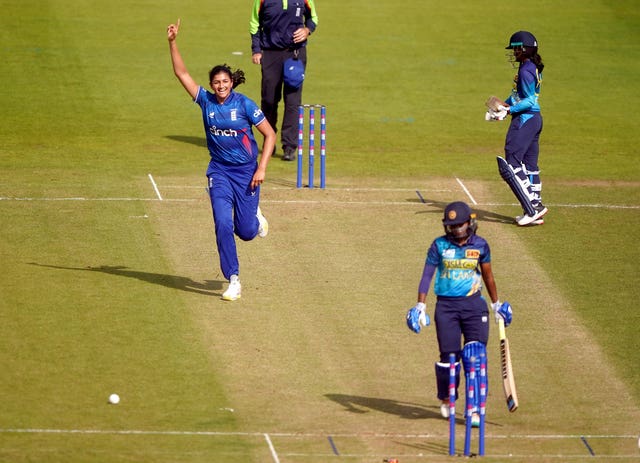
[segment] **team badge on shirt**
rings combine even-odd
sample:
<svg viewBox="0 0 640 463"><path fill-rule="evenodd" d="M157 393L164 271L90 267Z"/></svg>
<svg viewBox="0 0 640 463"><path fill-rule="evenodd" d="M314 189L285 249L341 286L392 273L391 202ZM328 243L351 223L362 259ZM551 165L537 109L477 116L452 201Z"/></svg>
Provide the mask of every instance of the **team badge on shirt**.
<svg viewBox="0 0 640 463"><path fill-rule="evenodd" d="M442 253L442 257L446 259L447 258L454 258L455 256L455 249L444 249Z"/></svg>
<svg viewBox="0 0 640 463"><path fill-rule="evenodd" d="M231 121L237 121L237 108L236 110L235 108L231 110L230 115Z"/></svg>

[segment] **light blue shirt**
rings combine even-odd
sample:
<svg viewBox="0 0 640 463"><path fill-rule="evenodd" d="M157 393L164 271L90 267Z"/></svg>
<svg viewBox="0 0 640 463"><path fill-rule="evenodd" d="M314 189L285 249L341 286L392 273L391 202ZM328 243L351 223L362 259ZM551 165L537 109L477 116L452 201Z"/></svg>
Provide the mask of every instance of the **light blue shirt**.
<svg viewBox="0 0 640 463"><path fill-rule="evenodd" d="M461 246L450 240L445 235L434 240L427 253L426 265L431 265L436 267L434 291L437 296L448 297L468 297L482 290L482 276L479 264L491 262L490 248L485 239L477 235L472 235L465 244Z"/></svg>

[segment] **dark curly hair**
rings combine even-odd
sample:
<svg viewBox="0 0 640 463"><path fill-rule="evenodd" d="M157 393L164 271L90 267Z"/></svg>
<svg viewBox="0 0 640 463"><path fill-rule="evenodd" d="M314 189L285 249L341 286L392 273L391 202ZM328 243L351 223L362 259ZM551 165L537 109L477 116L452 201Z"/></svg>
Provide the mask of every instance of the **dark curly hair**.
<svg viewBox="0 0 640 463"><path fill-rule="evenodd" d="M523 55L534 63L541 74L545 66L542 61L542 57L538 53L538 47L523 47L522 50Z"/></svg>
<svg viewBox="0 0 640 463"><path fill-rule="evenodd" d="M236 69L235 71L232 71L231 67L226 64L214 66L209 72L209 82L213 81L214 76L222 72L226 73L232 81L234 90L238 86L246 81L244 72L240 69Z"/></svg>

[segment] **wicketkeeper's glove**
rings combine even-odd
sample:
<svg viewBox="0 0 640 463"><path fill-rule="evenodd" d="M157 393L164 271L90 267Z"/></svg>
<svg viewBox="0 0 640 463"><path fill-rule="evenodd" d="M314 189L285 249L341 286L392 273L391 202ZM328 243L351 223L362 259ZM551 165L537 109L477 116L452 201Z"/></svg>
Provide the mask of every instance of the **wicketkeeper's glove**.
<svg viewBox="0 0 640 463"><path fill-rule="evenodd" d="M407 325L409 329L416 333L420 333L421 329L421 326L426 326L425 327L430 325L430 318L426 311L426 306L423 302L419 302L413 307L409 310L406 317Z"/></svg>
<svg viewBox="0 0 640 463"><path fill-rule="evenodd" d="M500 319L503 319L505 327L507 327L511 324L513 316L513 311L511 305L507 302L502 303L498 300L496 303L492 303L491 306L494 313L496 323L499 323Z"/></svg>

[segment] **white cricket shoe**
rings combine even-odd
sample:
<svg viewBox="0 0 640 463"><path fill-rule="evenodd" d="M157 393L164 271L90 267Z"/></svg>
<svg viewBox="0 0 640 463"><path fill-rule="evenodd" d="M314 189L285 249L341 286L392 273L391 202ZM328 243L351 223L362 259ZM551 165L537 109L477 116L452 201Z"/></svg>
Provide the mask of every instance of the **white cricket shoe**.
<svg viewBox="0 0 640 463"><path fill-rule="evenodd" d="M450 405L448 401L442 401L440 407L440 412L442 417L446 419L450 418Z"/></svg>
<svg viewBox="0 0 640 463"><path fill-rule="evenodd" d="M526 214L516 217L516 221L518 226L522 226L531 225L535 222L541 219L549 210L543 205L539 204L540 205L534 206L535 212L533 216Z"/></svg>
<svg viewBox="0 0 640 463"><path fill-rule="evenodd" d="M229 286L227 289L222 295L222 299L228 301L233 301L237 300L241 298L241 286L240 281L237 275L231 275L230 280Z"/></svg>
<svg viewBox="0 0 640 463"><path fill-rule="evenodd" d="M260 207L258 207L257 212L257 217L259 221L259 225L258 234L261 238L267 237L269 229L269 225L267 220L262 213Z"/></svg>

